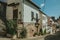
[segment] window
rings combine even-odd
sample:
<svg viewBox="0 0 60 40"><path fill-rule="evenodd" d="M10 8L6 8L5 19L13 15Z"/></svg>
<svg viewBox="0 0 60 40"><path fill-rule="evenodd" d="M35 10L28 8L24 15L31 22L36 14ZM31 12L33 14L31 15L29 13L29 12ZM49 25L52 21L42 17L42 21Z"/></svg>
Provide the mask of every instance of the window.
<svg viewBox="0 0 60 40"><path fill-rule="evenodd" d="M20 12L19 11L20 19L22 19L22 13Z"/></svg>
<svg viewBox="0 0 60 40"><path fill-rule="evenodd" d="M33 21L34 17L34 12L31 12L31 21Z"/></svg>
<svg viewBox="0 0 60 40"><path fill-rule="evenodd" d="M13 12L13 19L16 20L17 20L18 16L18 9L14 9Z"/></svg>
<svg viewBox="0 0 60 40"><path fill-rule="evenodd" d="M36 12L36 22L38 22L38 14Z"/></svg>
<svg viewBox="0 0 60 40"><path fill-rule="evenodd" d="M22 14L23 13L19 12L20 17L20 21L22 21Z"/></svg>

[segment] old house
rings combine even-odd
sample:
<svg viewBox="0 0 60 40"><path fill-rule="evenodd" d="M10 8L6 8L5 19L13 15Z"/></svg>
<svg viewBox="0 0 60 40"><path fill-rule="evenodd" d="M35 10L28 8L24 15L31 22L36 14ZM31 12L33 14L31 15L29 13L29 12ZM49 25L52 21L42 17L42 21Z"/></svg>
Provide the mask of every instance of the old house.
<svg viewBox="0 0 60 40"><path fill-rule="evenodd" d="M47 15L43 14L42 15L42 24L43 34L44 32L45 31L48 24L47 22L48 20Z"/></svg>
<svg viewBox="0 0 60 40"><path fill-rule="evenodd" d="M40 16L39 16L39 10L40 8L34 3L31 0L0 0L0 6L2 7L0 9L2 10L0 12L2 12L3 11L3 13L1 13L1 16L3 16L1 18L3 17L4 20L3 20L6 25L7 20L13 20L16 21L15 27L17 27L20 30L21 27L26 27L27 29L28 34L27 34L28 36L32 36L34 34L34 32L36 32L37 28L35 27L36 19L39 19ZM29 34L30 31L30 34ZM3 9L5 9L3 10ZM29 30L29 29L31 29ZM33 31L35 31L33 32ZM4 14L4 15L3 15ZM31 34L31 35L30 35Z"/></svg>
<svg viewBox="0 0 60 40"><path fill-rule="evenodd" d="M23 17L24 27L28 28L27 29L27 33L28 31L27 38L28 36L32 37L33 35L37 30L37 28L35 26L36 21L37 23L36 19L37 20L40 18L39 13L39 9L40 9L36 4L31 1L26 0L28 1L25 0L24 3L24 19Z"/></svg>
<svg viewBox="0 0 60 40"><path fill-rule="evenodd" d="M50 16L48 19L48 26L50 26L51 30L50 29L51 34L55 33L56 31L56 23Z"/></svg>
<svg viewBox="0 0 60 40"><path fill-rule="evenodd" d="M34 34L37 34L38 33L39 34L41 26L42 27L42 29L45 29L47 25L47 16L44 13L40 11L40 7L38 6L30 0L0 0L0 8L1 10L0 11L2 13L0 14L1 16L0 17L1 17L1 19L3 19L1 20L2 22L4 22L5 26L8 26L6 24L7 23L7 20L14 20L15 21L15 24L12 26L17 27L17 31L18 33L17 32L19 38L21 30L24 27L27 29L27 37L33 37L34 36ZM3 24L1 23L1 24ZM3 9L4 9L4 10ZM2 20L3 20L3 21Z"/></svg>
<svg viewBox="0 0 60 40"><path fill-rule="evenodd" d="M41 12L40 16L40 20L41 26L40 26L42 29L42 34L45 34L47 30L46 29L48 26L48 17L50 17L41 11L40 14Z"/></svg>

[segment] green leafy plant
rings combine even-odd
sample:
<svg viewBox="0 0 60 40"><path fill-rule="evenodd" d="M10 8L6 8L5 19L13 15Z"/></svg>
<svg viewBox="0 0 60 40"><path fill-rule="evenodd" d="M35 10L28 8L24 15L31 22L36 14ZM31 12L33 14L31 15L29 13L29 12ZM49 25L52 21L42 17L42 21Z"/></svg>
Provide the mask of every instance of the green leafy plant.
<svg viewBox="0 0 60 40"><path fill-rule="evenodd" d="M15 21L11 20L8 20L7 23L7 33L12 35L16 34L16 27L14 27Z"/></svg>
<svg viewBox="0 0 60 40"><path fill-rule="evenodd" d="M46 28L44 31L44 34L46 34Z"/></svg>
<svg viewBox="0 0 60 40"><path fill-rule="evenodd" d="M17 29L16 31L17 27L16 24L16 20L8 20L7 23L7 33L12 35L12 36L16 34L17 34ZM25 38L27 33L27 31L25 27L22 27L21 31L22 30L22 32L20 32L20 34L21 38Z"/></svg>

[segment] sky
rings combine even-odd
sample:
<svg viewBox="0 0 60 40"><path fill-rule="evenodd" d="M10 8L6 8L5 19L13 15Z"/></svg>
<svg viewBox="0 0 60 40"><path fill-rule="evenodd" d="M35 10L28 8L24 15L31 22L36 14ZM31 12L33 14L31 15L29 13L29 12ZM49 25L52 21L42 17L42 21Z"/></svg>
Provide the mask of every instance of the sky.
<svg viewBox="0 0 60 40"><path fill-rule="evenodd" d="M41 9L45 14L47 14L48 16L54 16L57 18L60 16L60 0L45 0L45 4L43 4L44 3L44 0L32 0L33 2L36 3L38 6L40 6ZM41 6L43 6L42 8ZM42 4L42 5L41 4ZM45 6L45 7L44 7Z"/></svg>

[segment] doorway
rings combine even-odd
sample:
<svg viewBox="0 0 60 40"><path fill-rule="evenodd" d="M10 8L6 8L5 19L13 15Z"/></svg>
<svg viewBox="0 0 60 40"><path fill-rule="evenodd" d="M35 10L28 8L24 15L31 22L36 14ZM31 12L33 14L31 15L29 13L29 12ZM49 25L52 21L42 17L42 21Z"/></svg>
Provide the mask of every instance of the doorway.
<svg viewBox="0 0 60 40"><path fill-rule="evenodd" d="M13 12L13 16L14 26L13 24L15 31L17 26L17 25L18 13L18 9L14 9Z"/></svg>

